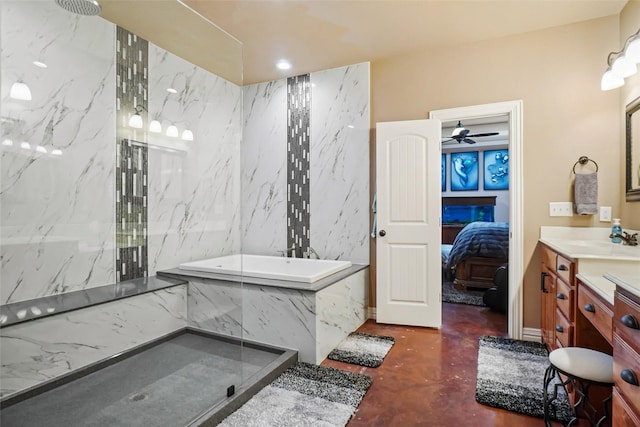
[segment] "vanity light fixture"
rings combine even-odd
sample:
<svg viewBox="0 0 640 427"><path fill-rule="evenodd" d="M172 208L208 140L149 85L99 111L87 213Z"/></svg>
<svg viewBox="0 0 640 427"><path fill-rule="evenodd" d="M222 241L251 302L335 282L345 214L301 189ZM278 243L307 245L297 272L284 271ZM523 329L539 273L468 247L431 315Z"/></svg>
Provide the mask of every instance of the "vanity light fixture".
<svg viewBox="0 0 640 427"><path fill-rule="evenodd" d="M22 149L26 149L27 150L31 149L31 145L27 142L22 142L20 146L21 146Z"/></svg>
<svg viewBox="0 0 640 427"><path fill-rule="evenodd" d="M149 131L153 133L160 133L162 132L162 128L161 123L157 120L152 120L149 125Z"/></svg>
<svg viewBox="0 0 640 427"><path fill-rule="evenodd" d="M13 146L13 141L10 139L5 139L4 141L3 139L2 145L5 146Z"/></svg>
<svg viewBox="0 0 640 427"><path fill-rule="evenodd" d="M170 93L175 94L177 93L177 90L173 88L170 87L165 90Z"/></svg>
<svg viewBox="0 0 640 427"><path fill-rule="evenodd" d="M51 153L54 155L58 155L58 156L62 155L62 151L59 149L53 149Z"/></svg>
<svg viewBox="0 0 640 427"><path fill-rule="evenodd" d="M45 147L40 145L39 144L36 148L36 151L42 153L47 153L47 151Z"/></svg>
<svg viewBox="0 0 640 427"><path fill-rule="evenodd" d="M182 132L182 134L181 139L187 141L193 141L194 137L192 131L188 129L187 129Z"/></svg>
<svg viewBox="0 0 640 427"><path fill-rule="evenodd" d="M169 125L166 131L166 136L173 137L178 137L179 135L177 127L174 125Z"/></svg>
<svg viewBox="0 0 640 427"><path fill-rule="evenodd" d="M141 129L143 126L143 122L142 118L140 114L142 112L143 108L143 107L139 105L134 108L134 114L130 117L129 122L129 126L137 129Z"/></svg>
<svg viewBox="0 0 640 427"><path fill-rule="evenodd" d="M14 99L27 101L31 101L32 97L30 89L27 84L26 84L21 80L19 80L13 84L10 89L10 97Z"/></svg>
<svg viewBox="0 0 640 427"><path fill-rule="evenodd" d="M43 69L48 67L46 63L39 61L36 60L36 61L31 62L36 66Z"/></svg>
<svg viewBox="0 0 640 427"><path fill-rule="evenodd" d="M638 72L637 64L640 63L640 28L636 33L627 38L621 51L617 52L610 52L607 58L607 63L608 67L601 79L601 90L605 91L617 88L624 85L624 79L633 75Z"/></svg>

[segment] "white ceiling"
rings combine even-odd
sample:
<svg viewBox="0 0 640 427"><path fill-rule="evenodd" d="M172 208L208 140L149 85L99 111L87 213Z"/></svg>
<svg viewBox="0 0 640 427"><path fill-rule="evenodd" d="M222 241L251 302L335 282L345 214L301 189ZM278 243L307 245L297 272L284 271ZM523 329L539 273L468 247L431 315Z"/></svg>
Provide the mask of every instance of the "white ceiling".
<svg viewBox="0 0 640 427"><path fill-rule="evenodd" d="M181 0L186 4L243 43L244 84L262 82L367 61L373 61L417 51L449 46L453 49L457 45L533 31L618 14L626 4L626 0L349 0L264 0L260 1L238 0ZM289 59L294 67L284 73L273 66L281 58Z"/></svg>

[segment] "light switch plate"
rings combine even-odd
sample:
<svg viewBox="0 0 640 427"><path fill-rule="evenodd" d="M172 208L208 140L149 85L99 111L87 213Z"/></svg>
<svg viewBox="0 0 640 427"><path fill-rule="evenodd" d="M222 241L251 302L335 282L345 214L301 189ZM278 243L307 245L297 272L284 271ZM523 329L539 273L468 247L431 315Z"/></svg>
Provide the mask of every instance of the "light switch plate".
<svg viewBox="0 0 640 427"><path fill-rule="evenodd" d="M599 209L599 218L600 222L611 222L612 216L612 207L606 206L601 206Z"/></svg>
<svg viewBox="0 0 640 427"><path fill-rule="evenodd" d="M573 206L572 202L549 202L549 216L573 216Z"/></svg>

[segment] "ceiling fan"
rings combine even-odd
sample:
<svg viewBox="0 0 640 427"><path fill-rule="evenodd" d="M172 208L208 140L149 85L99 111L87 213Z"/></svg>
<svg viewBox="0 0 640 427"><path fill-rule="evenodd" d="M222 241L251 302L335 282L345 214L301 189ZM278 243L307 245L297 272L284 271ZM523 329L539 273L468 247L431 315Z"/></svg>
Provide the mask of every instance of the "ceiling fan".
<svg viewBox="0 0 640 427"><path fill-rule="evenodd" d="M474 137L482 137L498 135L500 132L494 132L475 134L470 135L470 130L464 128L459 120L457 125L452 132L451 137L447 138L443 138L443 143L444 143L456 140L459 143L464 142L470 144L474 144L477 142L469 138Z"/></svg>

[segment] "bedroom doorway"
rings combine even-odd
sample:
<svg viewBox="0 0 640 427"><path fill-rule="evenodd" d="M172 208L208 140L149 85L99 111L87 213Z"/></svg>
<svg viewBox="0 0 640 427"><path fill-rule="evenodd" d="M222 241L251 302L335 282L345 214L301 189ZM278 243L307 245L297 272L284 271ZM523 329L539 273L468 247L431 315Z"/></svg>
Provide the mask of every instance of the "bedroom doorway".
<svg viewBox="0 0 640 427"><path fill-rule="evenodd" d="M511 338L522 339L522 296L523 268L522 243L523 239L522 174L522 101L510 101L500 103L488 104L431 111L430 118L440 119L443 123L443 137L450 134L444 126L457 126L459 120L465 128L471 128L473 132L467 132L466 135L471 135L488 133L486 126L484 131L479 127L482 125L503 122L508 140L508 157L509 170L508 185L509 189L508 202L508 224L509 252L508 286L509 290L508 309L508 333ZM445 157L447 169L457 168L460 173L467 174L465 182L458 182L455 193L464 194L468 187L463 187L475 179L459 162L453 163L450 155ZM473 163L475 156L479 156L480 149L476 148L477 144L468 144L461 142L453 141L456 147L451 149L453 152L474 153L461 160L467 163L467 167ZM470 184L483 188L483 172L475 175L476 182ZM451 174L446 174L445 178L450 178ZM446 185L451 185L449 180ZM448 193L443 190L443 195Z"/></svg>

